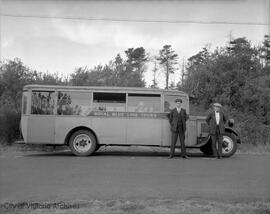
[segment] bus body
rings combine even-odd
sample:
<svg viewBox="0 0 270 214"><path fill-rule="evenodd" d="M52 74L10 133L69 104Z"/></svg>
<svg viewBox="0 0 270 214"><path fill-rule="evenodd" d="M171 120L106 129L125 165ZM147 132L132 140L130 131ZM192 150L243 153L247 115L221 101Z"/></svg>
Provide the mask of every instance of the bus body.
<svg viewBox="0 0 270 214"><path fill-rule="evenodd" d="M180 97L183 101L183 106L189 115L189 98L187 94L183 92L174 90L167 90L140 88L118 87L85 87L63 86L33 85L28 85L23 88L22 105L21 130L25 143L38 144L61 145L66 144L70 146L74 154L79 155L87 155L91 154L101 145L135 145L158 146L166 147L171 145L171 137L170 126L168 120L168 114L171 109L175 107L175 99ZM205 122L205 117L189 116L187 123L186 139L185 143L187 147L200 148L209 141L207 126Z"/></svg>

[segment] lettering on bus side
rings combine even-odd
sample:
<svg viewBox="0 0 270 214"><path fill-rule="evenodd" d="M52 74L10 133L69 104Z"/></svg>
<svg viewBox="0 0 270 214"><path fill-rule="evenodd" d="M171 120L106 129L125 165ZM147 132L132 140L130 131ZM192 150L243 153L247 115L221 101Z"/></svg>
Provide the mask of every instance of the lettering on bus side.
<svg viewBox="0 0 270 214"><path fill-rule="evenodd" d="M95 116L112 117L125 117L142 118L165 118L166 120L167 116L167 113L144 113L138 112L140 113L134 112L105 112L97 111L93 111L91 112L90 112L89 116Z"/></svg>
<svg viewBox="0 0 270 214"><path fill-rule="evenodd" d="M108 112L100 112L98 111L96 112L97 111L93 112L93 116L108 116Z"/></svg>

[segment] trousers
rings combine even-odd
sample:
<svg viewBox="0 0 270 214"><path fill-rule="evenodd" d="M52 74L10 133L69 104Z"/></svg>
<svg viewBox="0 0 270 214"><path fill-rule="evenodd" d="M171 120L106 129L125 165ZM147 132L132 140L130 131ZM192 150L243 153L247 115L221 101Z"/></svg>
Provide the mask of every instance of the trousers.
<svg viewBox="0 0 270 214"><path fill-rule="evenodd" d="M216 157L222 157L222 145L223 137L220 133L219 126L218 127L217 125L215 134L211 134L212 147L213 155Z"/></svg>
<svg viewBox="0 0 270 214"><path fill-rule="evenodd" d="M181 154L182 156L186 156L185 139L185 134L183 130L179 129L178 128L176 132L172 132L171 146L170 151L170 156L172 156L173 158L175 151L175 147L178 137L179 136L181 147Z"/></svg>

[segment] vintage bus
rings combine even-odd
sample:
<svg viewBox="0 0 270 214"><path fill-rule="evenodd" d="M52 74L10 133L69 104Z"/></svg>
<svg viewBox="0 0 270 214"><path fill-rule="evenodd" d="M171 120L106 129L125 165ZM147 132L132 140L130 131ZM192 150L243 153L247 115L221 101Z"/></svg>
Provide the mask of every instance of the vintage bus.
<svg viewBox="0 0 270 214"><path fill-rule="evenodd" d="M33 144L60 145L68 145L74 154L80 156L85 156L93 154L102 145L136 145L169 147L171 142L171 135L170 128L167 116L171 109L175 107L175 99L180 97L183 101L183 106L189 115L189 98L187 94L183 92L174 90L166 90L143 88L115 87L85 87L63 86L35 85L28 85L23 88L22 105L21 128L22 135L25 143ZM187 122L186 143L187 148L197 148L206 154L211 154L210 138L208 134L208 129L205 121L205 117L190 115ZM223 138L223 155L229 157L235 153L237 145L238 134L234 131L232 127L226 127L226 133Z"/></svg>

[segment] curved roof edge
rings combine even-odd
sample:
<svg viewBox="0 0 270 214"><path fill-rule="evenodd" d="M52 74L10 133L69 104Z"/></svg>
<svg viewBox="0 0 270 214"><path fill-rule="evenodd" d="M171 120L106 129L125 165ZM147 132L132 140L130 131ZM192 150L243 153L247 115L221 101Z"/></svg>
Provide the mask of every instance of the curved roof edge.
<svg viewBox="0 0 270 214"><path fill-rule="evenodd" d="M56 85L47 85L35 84L31 84L29 85L25 85L23 88L24 90L29 89L65 89L65 90L69 89L74 90L103 90L108 91L106 90L125 91L142 91L147 92L145 91L152 92L160 92L165 93L163 92L177 93L188 94L182 91L175 90L157 89L150 88L136 87L125 87L107 86L74 86Z"/></svg>

